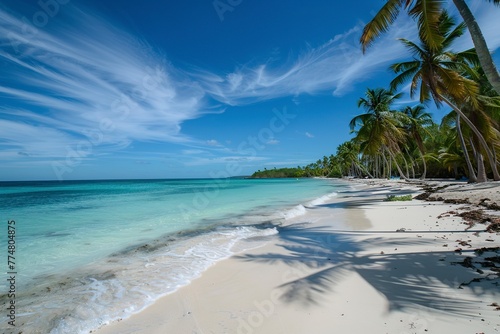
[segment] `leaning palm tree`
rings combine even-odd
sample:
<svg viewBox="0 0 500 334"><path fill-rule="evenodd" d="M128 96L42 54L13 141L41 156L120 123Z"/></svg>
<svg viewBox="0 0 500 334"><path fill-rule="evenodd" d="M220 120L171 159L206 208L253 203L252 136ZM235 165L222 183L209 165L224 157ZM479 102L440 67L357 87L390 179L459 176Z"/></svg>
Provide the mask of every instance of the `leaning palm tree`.
<svg viewBox="0 0 500 334"><path fill-rule="evenodd" d="M403 114L390 109L395 100L401 97L401 93L395 94L391 91L383 88L376 89L367 89L364 97L359 99L358 103L358 107L363 107L366 111L366 113L355 116L351 121L349 125L352 132L356 132L356 140L360 145L361 152L365 155L374 156L387 152L395 164L402 178L408 179L401 170L396 158L396 154L400 152L400 144L405 140L405 133L402 127Z"/></svg>
<svg viewBox="0 0 500 334"><path fill-rule="evenodd" d="M472 71L467 61L473 61L478 58L473 50L456 53L449 50L453 41L464 33L465 27L463 23L453 28L455 24L453 19L443 10L439 23L439 30L443 37L440 47L436 49L429 46L422 37L419 45L406 39L400 39L413 55L413 60L391 65L392 70L398 74L391 84L391 88L395 89L402 84L411 79L410 94L413 98L418 89L420 93L420 102L427 102L432 98L438 107L444 102L452 108L471 129L477 137L481 145L488 156L495 180L500 180L493 153L481 133L464 113L458 108L457 104L468 104L475 108L479 106L478 96L479 88L478 84L474 81L465 77L463 73Z"/></svg>
<svg viewBox="0 0 500 334"><path fill-rule="evenodd" d="M460 155L455 154L449 152L452 148L449 143L441 148L441 152L440 156L448 159L448 162L452 160L455 164L457 160L456 158L459 157L464 160L467 167L469 178L469 183L482 182L486 181L486 175L480 175L479 179L474 169L468 152L467 145L465 141L461 125L461 120L460 115L453 112L453 111L448 114L444 116L442 120L442 124L446 124L448 129L454 127L456 131L458 141L462 150L462 154ZM483 162L478 161L478 165ZM450 157L456 157L452 159Z"/></svg>
<svg viewBox="0 0 500 334"><path fill-rule="evenodd" d="M460 137L460 132L456 128L458 123L455 121L460 118L451 113L444 116L439 127L438 138L438 155L441 165L449 170L453 169L456 178L459 178L459 170L463 169L469 178L469 182L476 182L476 173L471 164L467 163L467 151L463 149L463 145L465 144Z"/></svg>
<svg viewBox="0 0 500 334"><path fill-rule="evenodd" d="M421 39L427 44L430 49L437 50L443 41L443 39L439 32L439 21L442 10L446 1L440 0L388 0L385 4L368 24L364 28L360 41L364 52L369 45L381 34L387 31L397 18L401 9L405 9L412 17L416 18ZM468 27L481 64L489 81L499 95L500 93L500 76L493 61L489 50L479 26L464 0L452 0ZM500 5L500 0L488 0L496 5Z"/></svg>
<svg viewBox="0 0 500 334"><path fill-rule="evenodd" d="M416 144L422 161L423 167L423 171L421 179L425 179L426 175L427 169L425 158L425 150L424 143L422 138L423 134L428 134L426 127L433 124L431 113L425 112L425 107L422 105L418 105L414 107L407 106L401 110L407 117L407 127L408 133L414 140Z"/></svg>
<svg viewBox="0 0 500 334"><path fill-rule="evenodd" d="M464 0L453 0L454 3L467 26L469 31L481 65L489 82L497 93L500 94L500 75L493 61L486 42L481 30L468 6L467 5ZM497 5L500 5L500 0L487 0Z"/></svg>
<svg viewBox="0 0 500 334"><path fill-rule="evenodd" d="M337 147L337 151L336 156L337 164L340 169L343 176L355 176L356 174L362 176L367 174L370 178L374 178L360 162L358 157L360 149L358 144L354 140L350 140L343 143Z"/></svg>

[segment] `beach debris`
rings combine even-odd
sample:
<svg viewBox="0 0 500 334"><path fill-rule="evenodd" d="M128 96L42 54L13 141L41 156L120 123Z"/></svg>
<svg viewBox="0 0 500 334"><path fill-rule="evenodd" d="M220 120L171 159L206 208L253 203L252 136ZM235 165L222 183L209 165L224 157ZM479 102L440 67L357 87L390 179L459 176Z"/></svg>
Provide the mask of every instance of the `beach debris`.
<svg viewBox="0 0 500 334"><path fill-rule="evenodd" d="M450 186L451 185L445 185L437 187L433 187L429 185L424 185L422 188L424 191L425 192L415 197L414 198L418 200L428 200L433 201L436 199L429 199L430 195L446 188Z"/></svg>
<svg viewBox="0 0 500 334"><path fill-rule="evenodd" d="M478 204L479 206L483 206L487 208L487 209L494 210L500 210L500 206L495 202L492 202L491 199L487 198L484 198L483 200L482 198ZM490 202L492 203L489 203Z"/></svg>
<svg viewBox="0 0 500 334"><path fill-rule="evenodd" d="M468 197L463 199L444 199L443 202L449 204L471 204Z"/></svg>
<svg viewBox="0 0 500 334"><path fill-rule="evenodd" d="M455 241L458 242L459 245L463 246L467 246L472 247L467 241L457 240Z"/></svg>
<svg viewBox="0 0 500 334"><path fill-rule="evenodd" d="M439 219L452 216L456 216L462 218L467 226L466 231L473 227L477 224L482 224L491 223L485 230L491 233L500 231L500 217L498 216L487 214L481 209L477 209L475 210L470 210L459 213L456 211L449 211L439 215L437 218Z"/></svg>
<svg viewBox="0 0 500 334"><path fill-rule="evenodd" d="M490 304L487 306L495 307L495 310L500 311L500 305L497 305L499 304L495 302Z"/></svg>
<svg viewBox="0 0 500 334"><path fill-rule="evenodd" d="M477 257L466 257L460 262L452 262L452 264L458 264L466 268L474 269L478 274L482 275L482 277L478 277L473 279L469 282L460 284L459 288L461 289L463 286L467 286L474 282L481 282L488 279L488 282L493 282L494 278L498 279L500 272L500 256L498 255L500 247L485 247L483 248L477 249L474 251ZM495 253L495 255L487 257L481 257L486 253ZM477 268L478 264L482 269ZM496 284L499 282L494 282L492 284ZM487 268L489 272L485 272ZM494 305L488 305L492 306L498 307Z"/></svg>
<svg viewBox="0 0 500 334"><path fill-rule="evenodd" d="M487 227L486 231L491 233L496 232L500 232L500 219L498 218L497 218Z"/></svg>
<svg viewBox="0 0 500 334"><path fill-rule="evenodd" d="M479 223L484 223L491 222L492 218L491 216L485 214L483 210L469 210L471 211L466 211L456 215L464 219L466 222L474 224Z"/></svg>
<svg viewBox="0 0 500 334"><path fill-rule="evenodd" d="M458 215L458 212L451 210L453 211L449 211L441 214L437 217L437 219L441 219L446 217L450 217L453 216Z"/></svg>
<svg viewBox="0 0 500 334"><path fill-rule="evenodd" d="M487 201L492 201L488 198L484 198L483 200L482 198L478 204L479 205L483 205L483 203Z"/></svg>

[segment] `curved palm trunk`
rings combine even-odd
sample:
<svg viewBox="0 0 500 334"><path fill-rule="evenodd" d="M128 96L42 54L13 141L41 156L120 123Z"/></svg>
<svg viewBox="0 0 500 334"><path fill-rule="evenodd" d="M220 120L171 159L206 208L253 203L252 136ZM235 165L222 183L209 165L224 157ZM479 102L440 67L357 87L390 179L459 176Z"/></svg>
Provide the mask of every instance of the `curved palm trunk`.
<svg viewBox="0 0 500 334"><path fill-rule="evenodd" d="M468 151L465 142L461 128L460 120L460 116L457 112L456 119L456 125L459 138L461 147L464 154L469 174L469 183L473 183L478 182L478 180L472 165Z"/></svg>
<svg viewBox="0 0 500 334"><path fill-rule="evenodd" d="M404 156L404 154L401 155L401 156L405 164L406 173L405 177L409 179L410 177L409 169L409 165L407 160Z"/></svg>
<svg viewBox="0 0 500 334"><path fill-rule="evenodd" d="M396 159L394 154L393 154L389 148L386 148L392 160L393 160L396 167L400 175L400 177L406 181L410 181L409 180L404 174Z"/></svg>
<svg viewBox="0 0 500 334"><path fill-rule="evenodd" d="M419 178L422 180L424 180L426 177L427 168L426 163L423 152L422 152L419 147L419 149L418 150L423 163L423 173L421 177Z"/></svg>
<svg viewBox="0 0 500 334"><path fill-rule="evenodd" d="M487 177L483 156L479 151L477 151L473 142L472 138L469 137L469 141L475 158L477 163L477 176L478 182L485 182L487 181Z"/></svg>
<svg viewBox="0 0 500 334"><path fill-rule="evenodd" d="M391 177L391 171L390 161L388 161L384 153L385 153L385 149L383 147L382 153L382 157L385 163L383 165L383 173L382 177L385 178L390 179Z"/></svg>
<svg viewBox="0 0 500 334"><path fill-rule="evenodd" d="M500 94L500 75L493 61L489 50L483 35L473 15L464 0L453 0L454 3L465 22L469 31L481 65L488 80L498 94Z"/></svg>
<svg viewBox="0 0 500 334"><path fill-rule="evenodd" d="M466 123L478 138L481 145L484 149L487 154L488 158L493 174L495 181L500 181L500 176L496 164L495 158L481 133L460 109L456 106L448 99L444 96L441 95L440 98L452 108Z"/></svg>
<svg viewBox="0 0 500 334"><path fill-rule="evenodd" d="M487 182L487 177L482 154L479 152L478 152L476 157L478 172L478 182Z"/></svg>
<svg viewBox="0 0 500 334"><path fill-rule="evenodd" d="M360 175L363 176L363 173L367 173L365 174L369 176L368 177L373 179L374 178L372 174L369 171L367 167L362 164L358 162L356 165L359 171L360 171Z"/></svg>

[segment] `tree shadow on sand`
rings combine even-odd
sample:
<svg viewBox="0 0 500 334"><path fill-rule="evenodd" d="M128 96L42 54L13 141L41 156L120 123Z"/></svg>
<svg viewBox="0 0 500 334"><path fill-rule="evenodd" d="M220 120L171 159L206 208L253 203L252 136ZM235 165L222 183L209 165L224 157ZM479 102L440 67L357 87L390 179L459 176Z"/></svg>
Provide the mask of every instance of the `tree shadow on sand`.
<svg viewBox="0 0 500 334"><path fill-rule="evenodd" d="M468 282L480 276L476 271L450 263L462 261L464 256L451 252L388 252L398 247L402 249L408 246L424 246L436 243L428 239L400 237L396 235L390 238L383 237L378 233L352 232L339 231L333 232L325 227L311 227L306 224L297 224L279 228L279 246L286 250L281 253L272 253L238 256L242 261L254 261L268 264L283 263L293 267L306 266L308 270L302 271L302 275L277 287L282 290L281 300L290 303L301 303L305 305L321 304L325 293L333 290L348 275L355 272L380 293L384 295L389 303L389 311L398 311L426 308L430 311L441 311L466 316L477 314L477 303L459 289L461 283ZM498 277L476 288L468 286L475 295L498 293ZM457 292L450 295L450 291Z"/></svg>

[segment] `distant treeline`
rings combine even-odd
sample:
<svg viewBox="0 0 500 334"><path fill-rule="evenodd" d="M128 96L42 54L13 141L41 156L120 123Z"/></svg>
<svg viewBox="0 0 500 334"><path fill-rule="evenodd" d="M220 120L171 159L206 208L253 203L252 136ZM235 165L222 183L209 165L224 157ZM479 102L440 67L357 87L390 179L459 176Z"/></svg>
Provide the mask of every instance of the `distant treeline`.
<svg viewBox="0 0 500 334"><path fill-rule="evenodd" d="M290 178L313 177L342 177L341 169L335 156L331 154L330 158L325 156L322 160L318 160L316 163L312 163L304 167L298 166L296 167L278 168L259 170L255 172L251 175L251 178Z"/></svg>
<svg viewBox="0 0 500 334"><path fill-rule="evenodd" d="M304 173L303 173L302 169L298 168L284 168L276 169L276 168L269 170L265 169L264 171L259 170L253 173L251 177L252 178L295 178L304 177Z"/></svg>

